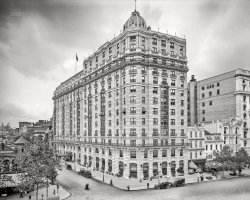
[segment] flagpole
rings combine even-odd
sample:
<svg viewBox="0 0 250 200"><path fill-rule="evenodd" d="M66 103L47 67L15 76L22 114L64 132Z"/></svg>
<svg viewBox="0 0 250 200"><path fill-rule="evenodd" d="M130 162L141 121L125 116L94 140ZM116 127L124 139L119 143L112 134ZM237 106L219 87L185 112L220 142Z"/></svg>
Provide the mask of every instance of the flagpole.
<svg viewBox="0 0 250 200"><path fill-rule="evenodd" d="M78 57L76 52L75 65L75 75L77 72L77 67Z"/></svg>
<svg viewBox="0 0 250 200"><path fill-rule="evenodd" d="M77 71L77 60L75 60L75 75Z"/></svg>

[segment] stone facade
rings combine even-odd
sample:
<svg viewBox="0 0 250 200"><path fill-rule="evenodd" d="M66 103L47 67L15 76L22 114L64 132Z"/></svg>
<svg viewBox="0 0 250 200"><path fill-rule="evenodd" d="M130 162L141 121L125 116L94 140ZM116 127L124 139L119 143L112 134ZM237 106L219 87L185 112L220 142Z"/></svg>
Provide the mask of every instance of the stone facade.
<svg viewBox="0 0 250 200"><path fill-rule="evenodd" d="M83 70L63 83L55 90L53 98L54 102L53 128L54 134L54 145L59 154L72 153L73 159L78 161L93 169L121 175L127 177L146 178L160 174L169 175L180 167L187 173L188 164L187 153L187 101L187 72L186 43L185 39L151 30L146 24L145 20L141 17L138 11L134 11L129 19L124 25L124 31L112 40L104 44L92 55L83 61Z"/></svg>

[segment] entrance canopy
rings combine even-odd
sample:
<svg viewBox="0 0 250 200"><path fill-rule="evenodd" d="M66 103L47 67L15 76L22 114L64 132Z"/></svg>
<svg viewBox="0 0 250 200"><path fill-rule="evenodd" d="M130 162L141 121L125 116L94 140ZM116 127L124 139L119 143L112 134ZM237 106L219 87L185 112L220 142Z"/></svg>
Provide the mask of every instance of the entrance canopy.
<svg viewBox="0 0 250 200"><path fill-rule="evenodd" d="M197 165L193 162L191 162L193 161L189 162L189 168L194 169L198 169Z"/></svg>

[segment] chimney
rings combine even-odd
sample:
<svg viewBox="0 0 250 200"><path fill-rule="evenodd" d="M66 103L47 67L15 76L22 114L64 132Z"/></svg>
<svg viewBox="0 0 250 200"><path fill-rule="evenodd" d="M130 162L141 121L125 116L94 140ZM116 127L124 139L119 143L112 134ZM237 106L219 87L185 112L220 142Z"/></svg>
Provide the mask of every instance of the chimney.
<svg viewBox="0 0 250 200"><path fill-rule="evenodd" d="M192 75L191 78L190 82L191 80L191 82L196 81L195 76L196 75Z"/></svg>

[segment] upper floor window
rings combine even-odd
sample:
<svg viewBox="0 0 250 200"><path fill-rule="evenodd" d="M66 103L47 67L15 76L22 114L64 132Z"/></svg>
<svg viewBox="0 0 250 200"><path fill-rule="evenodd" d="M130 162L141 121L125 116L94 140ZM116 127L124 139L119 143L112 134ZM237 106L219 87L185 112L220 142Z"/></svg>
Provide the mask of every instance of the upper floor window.
<svg viewBox="0 0 250 200"><path fill-rule="evenodd" d="M152 43L153 45L157 45L157 38L153 38Z"/></svg>
<svg viewBox="0 0 250 200"><path fill-rule="evenodd" d="M173 49L174 47L174 42L170 42L170 48Z"/></svg>
<svg viewBox="0 0 250 200"><path fill-rule="evenodd" d="M162 40L161 42L161 46L164 47L166 47L166 40Z"/></svg>
<svg viewBox="0 0 250 200"><path fill-rule="evenodd" d="M132 42L136 41L136 36L130 36L130 42Z"/></svg>

